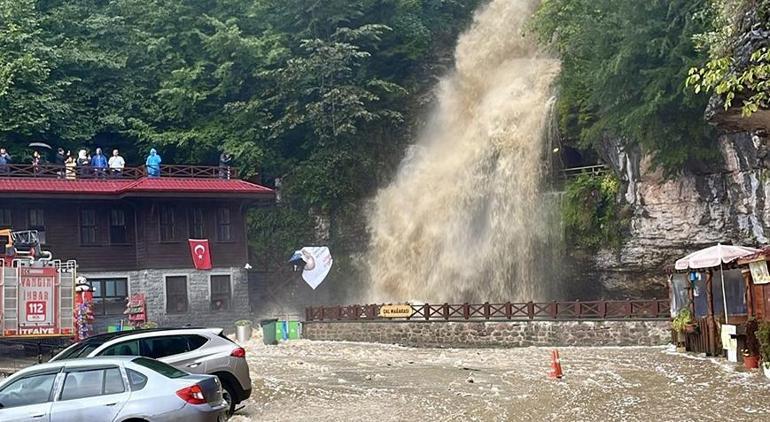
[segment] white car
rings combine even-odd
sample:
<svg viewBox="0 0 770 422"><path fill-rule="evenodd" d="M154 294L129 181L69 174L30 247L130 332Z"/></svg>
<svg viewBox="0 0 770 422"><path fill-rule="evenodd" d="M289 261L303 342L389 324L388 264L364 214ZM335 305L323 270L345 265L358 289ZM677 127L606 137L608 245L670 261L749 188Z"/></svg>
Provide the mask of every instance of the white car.
<svg viewBox="0 0 770 422"><path fill-rule="evenodd" d="M164 328L110 333L93 336L70 346L51 359L51 362L68 359L87 358L101 356L143 356L159 360L179 369L190 373L215 375L219 378L224 390L223 394L229 408L228 412L232 414L237 404L245 400L251 395L252 389L249 369L244 349L223 335L221 328Z"/></svg>
<svg viewBox="0 0 770 422"><path fill-rule="evenodd" d="M96 422L144 422L151 421L220 422L226 419L227 403L223 400L221 385L217 377L205 375L193 375L179 370L156 360L143 357L111 357L106 358L63 360L29 367L14 374L0 384L0 420L7 422L68 422L73 421Z"/></svg>

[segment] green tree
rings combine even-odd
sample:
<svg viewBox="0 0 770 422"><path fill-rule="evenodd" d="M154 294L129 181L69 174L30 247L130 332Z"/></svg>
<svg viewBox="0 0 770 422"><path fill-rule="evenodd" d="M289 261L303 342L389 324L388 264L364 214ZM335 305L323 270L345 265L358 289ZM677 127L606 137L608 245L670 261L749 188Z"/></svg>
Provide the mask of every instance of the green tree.
<svg viewBox="0 0 770 422"><path fill-rule="evenodd" d="M752 36L741 42L741 37L751 31L766 31L770 29L770 0L749 1L745 0L710 0L709 18L713 20L713 29L696 35L695 39L701 49L707 52L709 59L704 66L691 68L686 83L696 93L714 93L721 98L725 111L733 107L735 99L740 100L740 108L742 116L747 117L760 110L770 108L770 50L765 42L757 42L752 45ZM747 58L740 55L749 53Z"/></svg>
<svg viewBox="0 0 770 422"><path fill-rule="evenodd" d="M707 28L703 18L704 0L653 0L641 3L618 0L545 0L538 12L533 26L543 42L552 45L562 59L562 72L559 82L560 92L559 109L564 133L585 147L598 145L607 137L614 137L637 143L654 156L654 161L670 172L677 172L690 162L718 158L714 134L702 118L708 99L695 95L686 89L683 82L690 68L704 59L695 48L692 37Z"/></svg>
<svg viewBox="0 0 770 422"><path fill-rule="evenodd" d="M72 109L61 95L68 82L56 78L54 74L60 54L55 47L46 44L41 26L39 13L33 0L0 0L0 135L6 142L10 141L17 151L24 142L44 137L55 123L72 117Z"/></svg>

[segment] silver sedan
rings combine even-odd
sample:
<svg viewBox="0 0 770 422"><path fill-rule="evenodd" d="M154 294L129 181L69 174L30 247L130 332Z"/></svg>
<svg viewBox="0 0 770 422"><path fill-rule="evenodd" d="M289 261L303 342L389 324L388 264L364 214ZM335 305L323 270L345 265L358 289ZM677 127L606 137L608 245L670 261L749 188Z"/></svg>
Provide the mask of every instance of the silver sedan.
<svg viewBox="0 0 770 422"><path fill-rule="evenodd" d="M110 357L57 361L30 367L16 373L0 384L0 420L5 421L61 422L66 421L159 421L212 422L225 420L227 407L222 397L222 390L218 377L206 375L192 375L153 359L142 357Z"/></svg>

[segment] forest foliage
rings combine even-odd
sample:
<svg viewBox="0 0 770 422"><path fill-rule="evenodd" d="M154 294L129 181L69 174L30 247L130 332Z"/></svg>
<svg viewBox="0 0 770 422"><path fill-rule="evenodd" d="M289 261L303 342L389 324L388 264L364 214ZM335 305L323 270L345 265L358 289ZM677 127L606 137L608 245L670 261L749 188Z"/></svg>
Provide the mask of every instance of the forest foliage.
<svg viewBox="0 0 770 422"><path fill-rule="evenodd" d="M749 117L761 109L767 110L770 106L770 27L770 0L710 0L708 9L713 19L714 24L712 29L696 36L699 48L708 53L708 60L704 65L690 69L687 83L695 93L717 94L725 110L735 107L739 108L743 117Z"/></svg>
<svg viewBox="0 0 770 422"><path fill-rule="evenodd" d="M562 130L567 137L583 148L595 147L608 138L636 144L654 157L654 162L672 174L680 171L693 162L710 161L718 155L714 134L703 118L708 98L697 95L685 87L685 81L691 68L705 62L705 53L696 49L694 37L710 28L711 20L706 13L705 0L653 0L641 2L622 0L545 0L537 14L533 27L543 43L551 46L562 60L562 71L558 84L560 92L559 109Z"/></svg>

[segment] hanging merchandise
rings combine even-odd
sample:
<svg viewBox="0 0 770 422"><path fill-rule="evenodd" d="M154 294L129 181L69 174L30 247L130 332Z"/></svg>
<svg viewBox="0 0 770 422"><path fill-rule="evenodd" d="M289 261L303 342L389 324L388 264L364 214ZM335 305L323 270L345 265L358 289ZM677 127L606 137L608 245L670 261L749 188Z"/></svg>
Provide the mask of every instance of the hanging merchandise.
<svg viewBox="0 0 770 422"><path fill-rule="evenodd" d="M85 277L79 276L76 281L75 307L74 311L75 327L75 336L78 341L89 337L94 334L93 329L94 314L93 313L93 293L90 285Z"/></svg>
<svg viewBox="0 0 770 422"><path fill-rule="evenodd" d="M144 294L135 294L130 296L127 302L127 306L124 312L128 317L130 325L136 329L140 328L146 323L147 319L145 298Z"/></svg>

